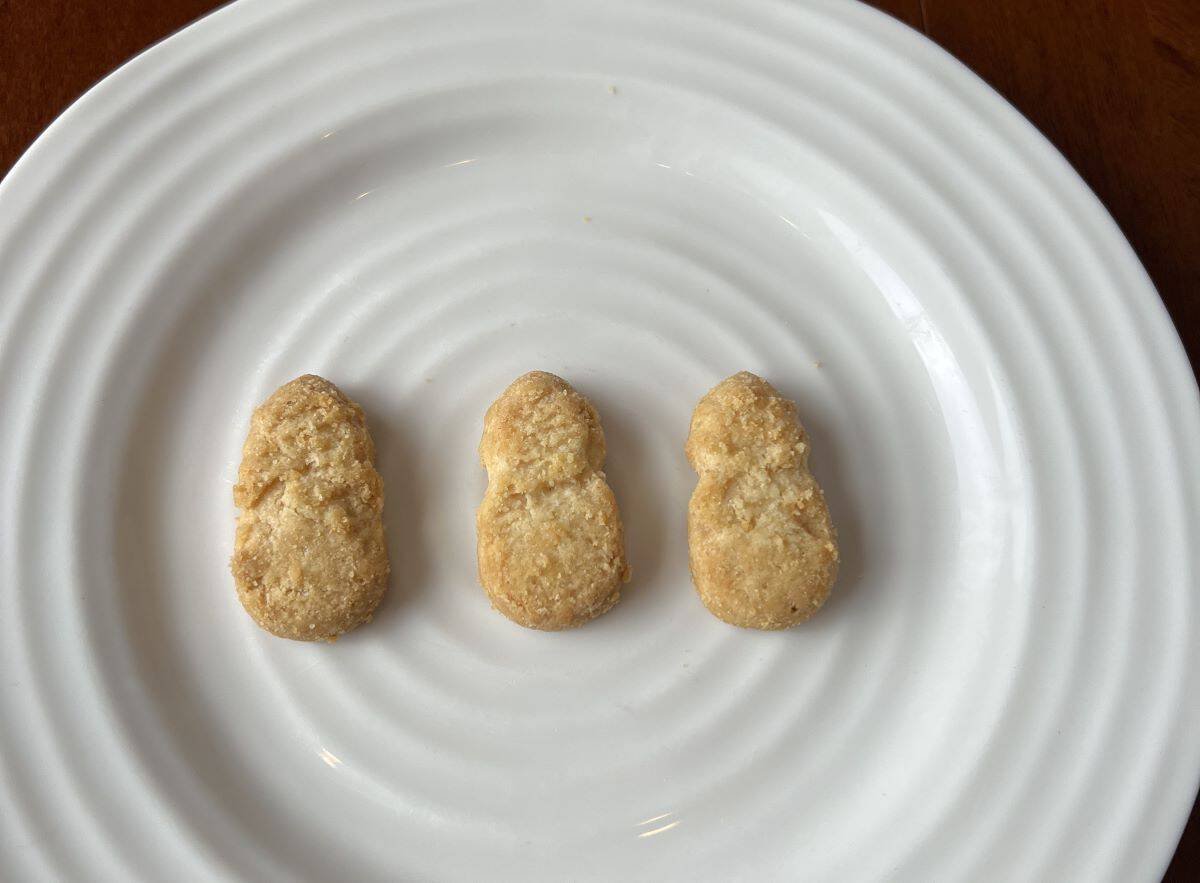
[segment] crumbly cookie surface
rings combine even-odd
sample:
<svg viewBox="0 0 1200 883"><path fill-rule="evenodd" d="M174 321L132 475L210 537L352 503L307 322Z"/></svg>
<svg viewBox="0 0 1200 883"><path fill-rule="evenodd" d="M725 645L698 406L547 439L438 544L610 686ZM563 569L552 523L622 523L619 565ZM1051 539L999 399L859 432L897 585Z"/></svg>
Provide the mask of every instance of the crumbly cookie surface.
<svg viewBox="0 0 1200 883"><path fill-rule="evenodd" d="M479 454L488 475L488 487L477 513L479 578L494 607L515 622L534 629L555 630L577 627L607 611L619 600L621 584L629 579L622 525L614 496L603 473L606 449L599 418L589 401L560 377L537 370L524 375L513 382L486 412Z"/></svg>
<svg viewBox="0 0 1200 883"><path fill-rule="evenodd" d="M362 409L326 379L307 374L282 386L253 412L233 499L240 511L231 566L240 602L259 625L276 636L299 640L333 640L369 620L386 591L389 567L382 520L383 482L374 465L375 452Z"/></svg>
<svg viewBox="0 0 1200 883"><path fill-rule="evenodd" d="M722 381L701 399L693 414L685 453L700 477L688 508L689 557L693 580L704 605L717 617L734 625L759 629L784 629L809 619L824 604L836 577L839 558L836 537L822 491L808 469L809 446L794 405L763 379L746 371Z"/></svg>

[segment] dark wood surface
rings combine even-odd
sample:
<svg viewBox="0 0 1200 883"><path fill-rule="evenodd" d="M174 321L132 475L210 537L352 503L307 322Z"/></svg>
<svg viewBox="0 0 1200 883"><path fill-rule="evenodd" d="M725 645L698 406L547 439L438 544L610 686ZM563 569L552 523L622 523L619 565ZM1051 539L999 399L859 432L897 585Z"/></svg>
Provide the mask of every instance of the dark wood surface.
<svg viewBox="0 0 1200 883"><path fill-rule="evenodd" d="M873 0L873 4L931 37L974 70L1016 106L1067 156L1115 217L1152 277L1176 324L1195 370L1200 366L1200 0ZM211 0L0 0L0 176L56 115L98 79L142 49L220 4ZM1178 883L1200 880L1200 814L1195 809L1165 880Z"/></svg>

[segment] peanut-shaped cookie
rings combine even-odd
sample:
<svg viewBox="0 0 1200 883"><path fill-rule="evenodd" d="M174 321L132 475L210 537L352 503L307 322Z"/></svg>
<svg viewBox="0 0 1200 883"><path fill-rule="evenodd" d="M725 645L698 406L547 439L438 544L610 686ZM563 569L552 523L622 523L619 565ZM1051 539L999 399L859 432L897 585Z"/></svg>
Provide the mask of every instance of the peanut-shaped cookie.
<svg viewBox="0 0 1200 883"><path fill-rule="evenodd" d="M783 629L807 620L824 604L835 579L839 560L835 534L822 491L808 469L808 442L793 402L782 397L768 382L746 371L722 381L701 399L693 414L685 454L700 477L687 509L691 575L704 605L718 618L738 626L761 629Z"/></svg>
<svg viewBox="0 0 1200 883"><path fill-rule="evenodd" d="M589 401L560 377L536 370L517 378L487 410L479 452L489 483L477 515L479 578L494 607L519 625L544 630L575 628L609 610L619 599L621 584L629 579L622 525L614 496L603 473L606 449L599 418Z"/></svg>
<svg viewBox="0 0 1200 883"><path fill-rule="evenodd" d="M240 509L232 565L239 600L257 623L274 635L299 640L332 640L368 621L385 593L390 569L382 525L383 482L374 465L375 450L361 408L327 380L307 374L280 387L253 413L234 492L234 502Z"/></svg>

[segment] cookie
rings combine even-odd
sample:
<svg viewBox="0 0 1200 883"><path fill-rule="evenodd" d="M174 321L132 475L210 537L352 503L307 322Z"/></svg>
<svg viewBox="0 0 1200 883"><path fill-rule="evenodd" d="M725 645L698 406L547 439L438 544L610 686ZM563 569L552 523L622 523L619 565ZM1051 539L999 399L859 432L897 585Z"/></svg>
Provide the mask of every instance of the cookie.
<svg viewBox="0 0 1200 883"><path fill-rule="evenodd" d="M794 403L782 397L769 383L747 371L722 381L702 398L694 411L685 450L687 458L700 477L688 507L689 558L693 580L703 603L715 616L733 625L759 629L784 629L811 618L826 600L836 577L839 559L836 536L822 491L808 469L809 446Z"/></svg>
<svg viewBox="0 0 1200 883"><path fill-rule="evenodd" d="M234 492L234 504L240 508L231 566L239 599L252 618L269 633L294 640L330 641L370 620L386 589L390 569L382 524L383 482L374 465L375 449L361 408L325 379L307 374L280 387L253 413Z"/></svg>
<svg viewBox="0 0 1200 883"><path fill-rule="evenodd" d="M479 578L494 607L516 623L533 629L556 630L577 627L607 611L619 600L621 584L629 579L622 526L616 502L603 471L606 449L599 418L591 403L560 377L536 370L517 378L487 410L479 452L489 483L477 514Z"/></svg>

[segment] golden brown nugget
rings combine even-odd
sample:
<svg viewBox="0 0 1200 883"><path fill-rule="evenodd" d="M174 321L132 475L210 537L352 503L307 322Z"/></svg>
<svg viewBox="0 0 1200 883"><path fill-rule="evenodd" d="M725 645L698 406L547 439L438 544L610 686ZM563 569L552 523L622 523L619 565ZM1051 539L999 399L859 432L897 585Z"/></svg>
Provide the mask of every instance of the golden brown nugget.
<svg viewBox="0 0 1200 883"><path fill-rule="evenodd" d="M479 578L494 607L516 623L535 629L556 630L577 627L610 609L619 599L621 584L630 578L625 556L623 530L616 502L602 469L607 452L598 415L588 400L561 378L538 370L517 378L487 410L479 452L490 482L477 514Z"/></svg>
<svg viewBox="0 0 1200 883"><path fill-rule="evenodd" d="M822 491L808 469L809 446L794 403L784 398L766 381L746 371L724 380L704 396L694 410L685 454L700 477L687 510L691 575L702 601L715 616L737 626L761 629L783 629L809 619L825 602L836 576L838 561L836 538Z"/></svg>
<svg viewBox="0 0 1200 883"><path fill-rule="evenodd" d="M387 587L389 564L382 523L383 484L374 466L375 450L360 407L324 378L307 374L280 387L253 413L233 498L240 510L231 565L240 601L257 623L272 634L290 639L330 641L370 620Z"/></svg>

